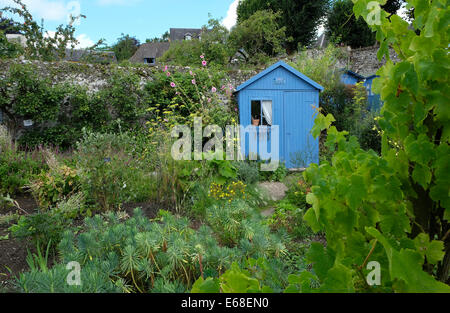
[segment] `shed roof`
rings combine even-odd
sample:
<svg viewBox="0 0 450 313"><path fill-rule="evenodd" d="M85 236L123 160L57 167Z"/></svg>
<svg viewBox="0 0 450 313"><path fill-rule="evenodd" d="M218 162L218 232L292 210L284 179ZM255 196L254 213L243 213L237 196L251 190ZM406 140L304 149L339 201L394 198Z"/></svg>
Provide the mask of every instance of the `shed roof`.
<svg viewBox="0 0 450 313"><path fill-rule="evenodd" d="M325 88L295 69L287 64L283 61L279 61L265 70L255 76L249 80L237 87L236 92L238 92L244 89L253 83L280 67L282 67L296 76L309 84L320 91L321 91Z"/></svg>
<svg viewBox="0 0 450 313"><path fill-rule="evenodd" d="M136 52L130 59L130 62L142 62L146 58L159 58L168 50L170 46L170 42L154 42L150 43L146 43L141 45Z"/></svg>
<svg viewBox="0 0 450 313"><path fill-rule="evenodd" d="M380 76L375 74L367 77L366 76L366 80L370 80L378 77Z"/></svg>
<svg viewBox="0 0 450 313"><path fill-rule="evenodd" d="M348 74L357 78L358 79L364 80L365 78L365 77L350 70L342 69L342 71L346 74Z"/></svg>
<svg viewBox="0 0 450 313"><path fill-rule="evenodd" d="M202 29L192 28L170 28L170 41L180 41L184 40L186 35L188 34L195 38L199 37L203 31Z"/></svg>

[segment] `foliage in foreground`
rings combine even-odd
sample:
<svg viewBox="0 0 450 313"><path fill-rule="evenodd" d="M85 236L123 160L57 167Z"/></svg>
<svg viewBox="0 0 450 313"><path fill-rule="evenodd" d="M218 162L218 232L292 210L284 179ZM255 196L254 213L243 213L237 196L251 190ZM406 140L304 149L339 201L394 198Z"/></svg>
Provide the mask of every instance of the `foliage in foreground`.
<svg viewBox="0 0 450 313"><path fill-rule="evenodd" d="M323 129L327 131L326 146L335 152L330 162L311 166L304 176L313 185L306 199L312 206L305 215L305 219L314 231L324 230L327 238L327 247L313 243L308 256L314 264L314 269L321 283L320 291L351 292L355 291L450 292L448 284L450 263L450 244L449 161L450 149L449 145L448 82L449 57L447 52L450 7L448 1L418 1L412 0L408 3L416 8L413 26L418 32L408 29L408 24L395 14L388 20L383 10L381 20L383 25L373 26L381 45L378 55L380 59L384 56L389 60L388 48L391 44L401 59L396 65L390 61L377 72L381 77L375 81L375 90L380 93L384 104L379 122L383 135L381 156L362 150L355 137L339 131L331 123L335 120L331 115L319 115L312 134L317 137ZM365 278L368 273L366 266L371 260L381 264L381 286L370 287ZM354 7L355 16L368 17L367 0L357 0Z"/></svg>

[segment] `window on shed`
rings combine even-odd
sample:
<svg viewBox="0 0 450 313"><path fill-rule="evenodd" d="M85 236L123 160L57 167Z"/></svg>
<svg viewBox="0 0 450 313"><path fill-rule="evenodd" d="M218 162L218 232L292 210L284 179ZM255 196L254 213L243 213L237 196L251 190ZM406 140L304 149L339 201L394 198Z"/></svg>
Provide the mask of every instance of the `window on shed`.
<svg viewBox="0 0 450 313"><path fill-rule="evenodd" d="M192 35L190 34L186 34L185 36L185 40L192 40Z"/></svg>
<svg viewBox="0 0 450 313"><path fill-rule="evenodd" d="M270 100L252 100L251 103L251 124L255 126L272 126L273 122L273 116L272 101Z"/></svg>
<svg viewBox="0 0 450 313"><path fill-rule="evenodd" d="M149 64L154 64L156 63L156 59L154 58L144 58L144 63Z"/></svg>

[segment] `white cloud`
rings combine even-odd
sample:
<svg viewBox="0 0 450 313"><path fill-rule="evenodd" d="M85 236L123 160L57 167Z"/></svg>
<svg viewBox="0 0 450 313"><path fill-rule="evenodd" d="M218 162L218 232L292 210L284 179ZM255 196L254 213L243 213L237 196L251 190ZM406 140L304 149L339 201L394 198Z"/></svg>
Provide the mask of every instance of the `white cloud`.
<svg viewBox="0 0 450 313"><path fill-rule="evenodd" d="M75 16L78 15L81 7L79 1L71 1L69 2L65 0L23 0L23 2L27 7L29 11L33 14L36 19L40 19L42 18L46 21L52 21L67 22L69 14L71 14ZM15 3L11 0L0 0L0 7L9 6L15 6Z"/></svg>
<svg viewBox="0 0 450 313"><path fill-rule="evenodd" d="M88 35L84 34L81 34L75 38L79 41L79 44L75 47L78 49L82 49L92 47L95 43Z"/></svg>
<svg viewBox="0 0 450 313"><path fill-rule="evenodd" d="M230 6L228 10L227 15L222 22L222 26L223 24L226 28L231 29L237 22L237 8L240 0L235 0Z"/></svg>
<svg viewBox="0 0 450 313"><path fill-rule="evenodd" d="M77 41L78 39L78 44L74 47L77 49L83 49L91 47L96 43L86 34L81 34L76 37ZM55 31L46 31L46 34L45 32L44 37L55 37L56 33ZM67 48L71 48L71 46L72 45L68 44Z"/></svg>

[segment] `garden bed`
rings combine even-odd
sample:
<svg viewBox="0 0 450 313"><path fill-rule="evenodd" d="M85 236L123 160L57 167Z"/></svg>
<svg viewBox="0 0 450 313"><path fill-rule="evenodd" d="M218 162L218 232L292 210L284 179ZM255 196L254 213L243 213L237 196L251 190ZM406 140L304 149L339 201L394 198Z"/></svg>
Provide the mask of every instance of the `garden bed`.
<svg viewBox="0 0 450 313"><path fill-rule="evenodd" d="M26 259L28 254L28 250L33 251L34 247L28 243L22 240L12 238L8 230L11 225L9 224L0 224L0 238L9 238L0 240L0 291L8 291L13 289L13 280L16 275L29 269ZM37 205L33 198L22 196L16 199L22 209L27 212L33 212L37 207ZM2 209L2 214L16 213L17 209L15 208L5 209L7 210Z"/></svg>

